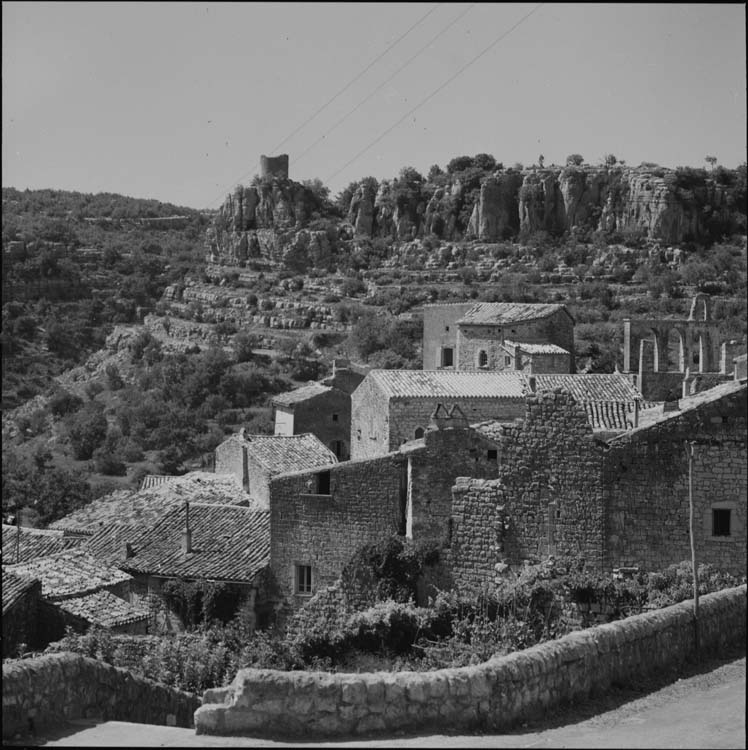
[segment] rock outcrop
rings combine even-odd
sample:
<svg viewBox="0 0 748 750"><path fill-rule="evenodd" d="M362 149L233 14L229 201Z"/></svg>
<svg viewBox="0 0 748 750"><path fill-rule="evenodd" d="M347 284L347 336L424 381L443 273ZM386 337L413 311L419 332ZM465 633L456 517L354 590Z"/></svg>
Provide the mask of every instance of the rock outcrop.
<svg viewBox="0 0 748 750"><path fill-rule="evenodd" d="M735 171L717 170L717 174L691 169L668 170L660 167L585 166L515 169L441 175L433 182L409 179L384 180L378 185L367 177L353 192L345 220L332 219L324 231L308 226L312 219L324 216L319 197L309 188L280 176L266 177L251 187L240 187L227 197L207 235L208 259L215 263L245 265L253 259L267 260L301 272L310 267L335 267L337 252L354 252L363 239L380 238L389 243L405 243L428 237L448 241L471 239L492 242L541 231L557 236L576 228L585 232L632 232L671 244L709 239L746 230L745 189L733 187L741 180Z"/></svg>

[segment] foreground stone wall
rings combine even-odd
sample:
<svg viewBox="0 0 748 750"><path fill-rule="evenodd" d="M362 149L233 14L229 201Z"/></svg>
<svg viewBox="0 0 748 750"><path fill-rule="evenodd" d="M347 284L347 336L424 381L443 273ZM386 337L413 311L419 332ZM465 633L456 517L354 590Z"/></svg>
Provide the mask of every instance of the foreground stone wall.
<svg viewBox="0 0 748 750"><path fill-rule="evenodd" d="M197 696L134 675L128 671L72 653L59 653L3 664L2 678L3 688L3 739L13 737L16 733L35 732L78 718L94 718L186 727L192 726L192 715L201 702Z"/></svg>
<svg viewBox="0 0 748 750"><path fill-rule="evenodd" d="M582 699L592 693L683 662L694 650L694 627L691 600L670 607L573 633L565 637L471 667L444 669L431 672L382 672L367 674L340 674L242 669L229 687L205 692L202 706L194 713L197 734L265 733L328 735L421 729L503 729L565 702ZM728 645L744 643L746 631L746 585L702 597L700 601L700 627L702 652L718 651Z"/></svg>

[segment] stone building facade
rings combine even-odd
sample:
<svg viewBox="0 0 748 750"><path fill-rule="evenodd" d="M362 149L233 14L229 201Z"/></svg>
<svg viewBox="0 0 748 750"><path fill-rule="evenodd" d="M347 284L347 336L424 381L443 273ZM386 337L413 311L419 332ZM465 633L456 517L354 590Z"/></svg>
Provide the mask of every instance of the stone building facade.
<svg viewBox="0 0 748 750"><path fill-rule="evenodd" d="M422 437L430 421L431 415L440 403L457 404L470 424L491 420L510 421L525 416L525 395L533 391L561 387L569 389L588 411L588 416L594 423L603 412L600 407L619 407L626 411L633 411L636 401L642 401L641 395L628 378L619 373L607 374L545 374L531 375L518 371L493 372L416 371L397 370L372 370L351 396L351 455L355 458L371 457L393 451L404 442Z"/></svg>
<svg viewBox="0 0 748 750"><path fill-rule="evenodd" d="M690 558L688 459L684 447L687 441L694 442L693 495L697 560L741 576L746 573L746 499L748 492L746 473L746 381L722 385L681 400L675 410L652 409L643 412L639 426L604 441L593 434L580 408L569 395L560 391L529 396L525 421L503 428L499 443L499 475L496 481L461 477L454 486L450 552L455 585L478 585L496 579L497 571L548 555L582 555L592 567L607 569L635 566L654 571Z"/></svg>
<svg viewBox="0 0 748 750"><path fill-rule="evenodd" d="M574 348L574 320L563 305L553 304L493 303L457 303L442 305L426 305L423 309L424 328L423 341L423 369L490 370L521 369L521 358L513 359L504 348L505 340L522 345L553 345L566 354L566 358L534 357L533 372L559 372L562 365L569 367L564 372L575 373ZM549 365L553 366L551 370L542 369Z"/></svg>
<svg viewBox="0 0 748 750"><path fill-rule="evenodd" d="M337 462L335 455L313 434L289 435L249 435L243 429L216 447L215 454L215 473L233 475L251 497L257 507L268 508L269 498L269 482L272 477L285 472L333 464Z"/></svg>
<svg viewBox="0 0 748 750"><path fill-rule="evenodd" d="M351 401L350 396L366 375L352 368L346 360L336 360L333 364L333 375L320 381L311 383L273 398L275 435L313 434L332 451L340 462L350 457Z"/></svg>
<svg viewBox="0 0 748 750"><path fill-rule="evenodd" d="M468 472L475 476L495 476L497 471L496 442L472 429L457 408L440 406L423 438L403 445L400 450L376 457L339 463L324 470L289 473L273 478L270 484L271 542L270 564L281 596L288 611L301 607L319 590L334 583L350 558L362 545L377 541L393 533L416 539L444 539L448 533L452 487L458 475Z"/></svg>

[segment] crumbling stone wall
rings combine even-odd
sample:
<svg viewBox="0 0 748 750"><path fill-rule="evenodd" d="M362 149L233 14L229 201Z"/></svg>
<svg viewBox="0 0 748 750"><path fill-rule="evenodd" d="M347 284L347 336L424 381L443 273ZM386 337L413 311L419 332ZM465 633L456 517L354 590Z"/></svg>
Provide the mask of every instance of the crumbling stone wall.
<svg viewBox="0 0 748 750"><path fill-rule="evenodd" d="M65 652L3 663L3 723L2 735L4 739L13 737L17 733L34 732L60 725L69 720L83 718L94 718L186 727L193 726L193 714L202 701L195 695L147 680L123 669L75 654Z"/></svg>
<svg viewBox="0 0 748 750"><path fill-rule="evenodd" d="M528 397L525 419L516 425L506 426L500 439L498 478L494 480L459 478L454 488L450 548L455 584L479 586L496 578L495 567L500 561L512 565L551 554L582 555L591 566L602 566L604 517L601 464L603 448L595 439L583 408L567 393L557 389Z"/></svg>
<svg viewBox="0 0 748 750"><path fill-rule="evenodd" d="M739 575L746 574L746 499L748 492L746 437L747 389L743 388L725 397L681 413L675 413L668 419L645 429L635 430L613 439L604 460L603 473L607 514L606 525L606 568L638 564L652 571L690 558L688 462L684 446L686 441L694 441L693 492L697 560ZM712 508L730 509L732 521L731 535L716 538L712 533Z"/></svg>
<svg viewBox="0 0 748 750"><path fill-rule="evenodd" d="M473 666L424 672L381 672L365 674L340 674L241 669L229 687L205 691L202 706L194 713L197 734L277 733L306 736L360 734L376 731L470 729L503 729L547 712L549 708L580 699L683 662L694 650L693 604L689 601L656 611L572 633L567 636ZM746 585L700 598L700 645L706 654L744 641L746 633Z"/></svg>
<svg viewBox="0 0 748 750"><path fill-rule="evenodd" d="M281 619L291 610L304 605L311 597L295 592L295 565L312 566L312 592L335 583L345 565L359 547L398 532L404 534L406 492L404 459L396 453L372 460L344 462L320 469L283 474L270 480L271 543L271 565L285 608L280 614ZM319 474L329 475L329 494L319 494Z"/></svg>
<svg viewBox="0 0 748 750"><path fill-rule="evenodd" d="M456 427L444 429L429 428L424 435L424 448L408 452L408 522L407 534L415 540L431 539L438 541L446 541L449 531L449 523L452 513L452 488L458 476L495 477L498 472L498 460L491 451L498 452L497 444L473 429Z"/></svg>

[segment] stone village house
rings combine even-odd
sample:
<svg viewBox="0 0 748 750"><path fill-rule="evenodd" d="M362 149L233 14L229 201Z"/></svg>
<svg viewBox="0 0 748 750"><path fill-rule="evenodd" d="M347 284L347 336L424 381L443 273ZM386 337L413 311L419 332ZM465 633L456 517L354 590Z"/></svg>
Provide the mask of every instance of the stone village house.
<svg viewBox="0 0 748 750"><path fill-rule="evenodd" d="M574 355L574 320L564 305L557 304L464 302L457 303L424 305L423 310L423 370L448 369L459 371L487 370L492 371L510 370L531 373L574 373L576 369Z"/></svg>
<svg viewBox="0 0 748 750"><path fill-rule="evenodd" d="M588 412L594 424L615 427L633 425L635 409L646 406L641 394L621 373L573 375L563 374L528 375L520 372L472 372L393 370L372 370L351 397L351 452L353 458L373 457L394 450L403 443L423 436L432 414L440 403L457 404L471 424L490 420L509 421L524 416L526 395L534 391L560 387L569 390Z"/></svg>
<svg viewBox="0 0 748 750"><path fill-rule="evenodd" d="M333 375L316 382L312 382L289 392L278 395L271 400L274 410L275 435L289 436L309 433L313 434L333 452L338 460L347 460L350 456L350 429L351 393L358 387L365 375L361 368L352 366L348 360L337 358L333 362Z"/></svg>

